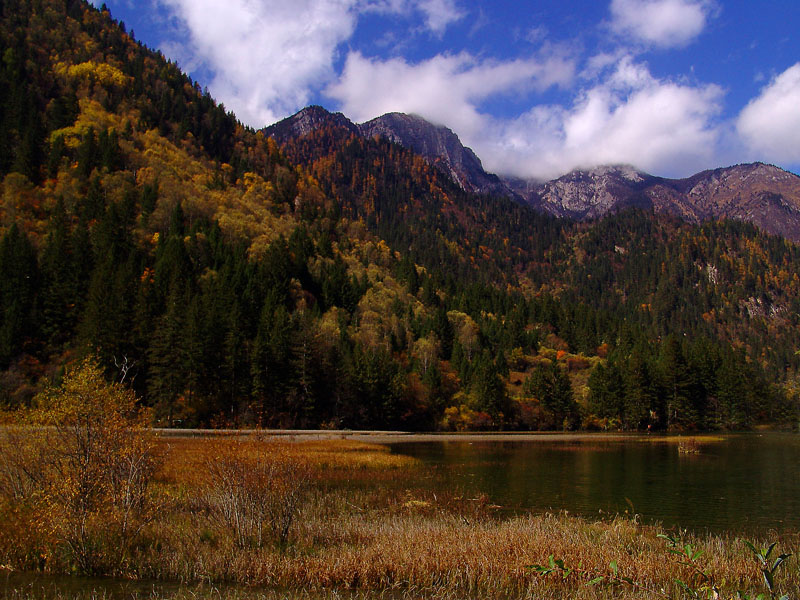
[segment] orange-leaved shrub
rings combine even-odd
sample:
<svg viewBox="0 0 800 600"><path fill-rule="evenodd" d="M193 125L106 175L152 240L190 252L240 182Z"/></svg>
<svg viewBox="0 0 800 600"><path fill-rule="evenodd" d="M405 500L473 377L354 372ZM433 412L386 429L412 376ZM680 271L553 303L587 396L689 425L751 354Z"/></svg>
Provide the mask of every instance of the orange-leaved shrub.
<svg viewBox="0 0 800 600"><path fill-rule="evenodd" d="M4 507L10 514L29 514L29 527L39 532L37 539L44 541L44 559L53 560L60 556L72 570L87 574L121 570L137 535L152 516L150 484L158 464L154 437L148 428L149 414L137 404L134 392L120 384L107 382L95 359L89 358L67 371L60 386L47 389L34 399L34 407L19 418L19 425L7 427L0 435L0 493Z"/></svg>

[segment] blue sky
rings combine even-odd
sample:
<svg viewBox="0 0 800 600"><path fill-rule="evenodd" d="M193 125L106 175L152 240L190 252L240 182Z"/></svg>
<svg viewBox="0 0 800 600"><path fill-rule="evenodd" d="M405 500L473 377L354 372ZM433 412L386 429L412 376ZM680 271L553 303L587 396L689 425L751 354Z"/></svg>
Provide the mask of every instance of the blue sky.
<svg viewBox="0 0 800 600"><path fill-rule="evenodd" d="M800 171L800 38L795 34L800 21L800 1L728 2L721 0L625 0L545 2L430 0L107 0L106 4L145 44L162 50L246 124L263 127L310 104L320 104L361 122L391 111L415 113L454 130L481 158L486 169L494 172L541 179L602 164L630 164L659 176L685 176L703 169L758 160Z"/></svg>

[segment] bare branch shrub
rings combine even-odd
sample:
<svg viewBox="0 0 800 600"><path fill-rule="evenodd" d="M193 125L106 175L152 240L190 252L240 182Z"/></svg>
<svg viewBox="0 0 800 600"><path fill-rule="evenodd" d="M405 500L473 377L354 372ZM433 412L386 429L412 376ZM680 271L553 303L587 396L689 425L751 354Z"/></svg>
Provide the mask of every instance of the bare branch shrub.
<svg viewBox="0 0 800 600"><path fill-rule="evenodd" d="M305 499L311 474L307 466L276 444L259 440L237 440L226 443L221 453L209 466L209 479L205 498L211 513L229 529L237 546L242 547L261 547L270 541L285 548L293 525Z"/></svg>

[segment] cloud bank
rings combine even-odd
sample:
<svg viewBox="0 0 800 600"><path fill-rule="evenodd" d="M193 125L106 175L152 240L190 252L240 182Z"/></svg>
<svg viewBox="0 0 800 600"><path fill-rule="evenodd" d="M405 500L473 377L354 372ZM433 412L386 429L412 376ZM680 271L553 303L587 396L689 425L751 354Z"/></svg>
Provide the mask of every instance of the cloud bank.
<svg viewBox="0 0 800 600"><path fill-rule="evenodd" d="M327 89L328 95L340 102L344 113L360 122L391 111L410 112L451 128L481 157L487 169L501 174L540 178L555 177L571 169L605 164L632 163L644 169L674 172L688 171L711 163L719 135L712 123L719 111L722 89L713 85L696 87L658 80L630 56L620 58L599 84L579 92L572 107L537 106L514 120L498 120L481 113L477 107L487 97L508 92L571 84L576 66L569 57L557 54L534 59L501 63L481 61L467 54L435 58L413 65L401 59L383 61L366 59L358 53L349 56L341 78Z"/></svg>
<svg viewBox="0 0 800 600"><path fill-rule="evenodd" d="M538 106L516 119L505 124L494 137L476 143L483 151L489 169L502 173L545 179L554 177L576 168L588 168L601 164L632 164L642 169L669 175L692 172L713 163L720 132L713 120L719 112L722 90L714 85L695 87L655 78L644 65L635 63L631 57L623 57L602 82L579 93L572 107ZM499 124L489 124L489 132Z"/></svg>
<svg viewBox="0 0 800 600"><path fill-rule="evenodd" d="M648 49L659 52L686 47L702 34L716 10L713 0L610 0L607 22L597 24L597 31L605 35L601 51L589 56L581 46L555 45L537 36L538 49L521 44L518 56L504 59L464 51L438 52L414 61L402 55L400 46L379 57L351 45L362 18L391 19L399 36L441 41L450 28L475 15L457 0L231 0L153 0L168 9L182 30L162 45L184 65L203 66L214 75L209 90L244 122L258 128L289 115L323 95L354 121L362 122L392 111L413 113L454 130L480 156L489 171L539 179L555 177L575 168L627 163L660 175L679 176L721 164L721 160L752 159L800 163L800 110L800 62L776 77L734 119L722 120L726 91L716 84L654 75L641 56ZM502 118L487 112L494 100L513 97L528 103L518 114ZM561 100L552 102L554 89Z"/></svg>
<svg viewBox="0 0 800 600"><path fill-rule="evenodd" d="M764 160L780 163L800 163L800 61L776 77L762 89L758 97L754 99L742 110L737 121L737 130L748 147Z"/></svg>
<svg viewBox="0 0 800 600"><path fill-rule="evenodd" d="M272 123L306 105L315 92L336 77L334 66L341 45L352 37L360 15L373 13L397 15L419 13L428 29L438 35L464 15L451 0L271 0L155 0L170 11L182 28L178 40L166 40L163 45L182 65L203 66L214 74L209 86L216 98L232 108L243 122L259 127Z"/></svg>
<svg viewBox="0 0 800 600"><path fill-rule="evenodd" d="M435 123L446 125L468 139L483 134L483 116L476 107L485 99L500 94L530 90L543 90L553 86L570 84L574 76L575 66L571 57L555 52L533 58L504 61L480 59L464 52L454 55L440 55L414 65L401 58L385 60L366 58L358 52L352 52L348 57L340 78L326 89L326 94L340 103L344 113L357 121L362 121L394 111L418 114Z"/></svg>

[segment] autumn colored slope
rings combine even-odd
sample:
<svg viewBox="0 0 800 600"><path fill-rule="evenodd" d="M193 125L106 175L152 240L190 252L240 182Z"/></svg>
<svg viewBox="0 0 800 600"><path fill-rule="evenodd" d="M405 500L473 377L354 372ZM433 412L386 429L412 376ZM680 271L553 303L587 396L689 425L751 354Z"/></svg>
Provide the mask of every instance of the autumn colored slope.
<svg viewBox="0 0 800 600"><path fill-rule="evenodd" d="M109 377L133 387L161 425L255 424L279 426L425 429L610 427L635 428L737 428L796 421L797 319L800 254L795 246L742 225L715 222L700 228L642 212L623 213L595 223L577 224L543 216L514 201L467 193L420 157L381 138L363 138L322 115L318 126L281 144L244 126L168 60L135 41L110 15L81 0L5 0L1 6L0 134L0 402L9 409L29 404L46 380L59 380L64 365L87 353L97 354Z"/></svg>

